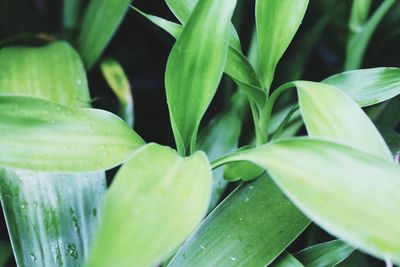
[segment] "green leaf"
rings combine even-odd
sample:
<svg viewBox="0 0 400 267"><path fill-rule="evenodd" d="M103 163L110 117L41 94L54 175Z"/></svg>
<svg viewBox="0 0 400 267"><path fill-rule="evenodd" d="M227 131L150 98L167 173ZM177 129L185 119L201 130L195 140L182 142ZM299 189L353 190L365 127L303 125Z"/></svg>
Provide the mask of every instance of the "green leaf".
<svg viewBox="0 0 400 267"><path fill-rule="evenodd" d="M230 45L229 44L227 59L225 67L224 72L232 78L235 82L242 89L256 102L259 107L263 107L265 104L266 94L261 90L262 85L257 73L252 66L245 56L237 49ZM175 23L156 16L150 15L147 14L134 7L131 7L136 11L145 17L153 23L167 32L176 39L178 39L182 31L183 27L180 25Z"/></svg>
<svg viewBox="0 0 400 267"><path fill-rule="evenodd" d="M269 266L274 267L303 267L305 266L301 263L293 256L287 252L285 251Z"/></svg>
<svg viewBox="0 0 400 267"><path fill-rule="evenodd" d="M228 49L229 25L236 4L236 0L226 0L220 1L204 0L200 0L179 38L173 48L169 57L166 70L165 81L167 97L172 126L178 150L182 154L189 152L189 148L193 149L199 125L202 118L216 91L224 70Z"/></svg>
<svg viewBox="0 0 400 267"><path fill-rule="evenodd" d="M186 24L199 1L200 0L165 0L168 6L182 24ZM229 42L230 46L231 46L237 50L241 51L241 45L239 37L233 24L231 24L230 29L231 32L229 38L230 38Z"/></svg>
<svg viewBox="0 0 400 267"><path fill-rule="evenodd" d="M264 88L268 91L273 79L276 66L289 45L298 29L305 14L309 0L283 0L279 1L271 0L256 0L256 22L259 47L259 70L262 80Z"/></svg>
<svg viewBox="0 0 400 267"><path fill-rule="evenodd" d="M400 68L388 68L378 68L358 70L350 71L334 75L321 82L332 85L348 94L351 97L362 107L373 105L390 99L400 94Z"/></svg>
<svg viewBox="0 0 400 267"><path fill-rule="evenodd" d="M203 217L208 207L211 190L211 169L205 154L198 152L188 158L182 158L172 149L154 144L150 144L138 150L127 163L123 166L116 176L106 197L102 222L93 245L92 252L88 266L100 267L105 266L154 266L169 256L194 229Z"/></svg>
<svg viewBox="0 0 400 267"><path fill-rule="evenodd" d="M170 267L181 266L266 266L274 260L308 225L309 221L284 195L268 176L264 175L250 183L243 184L222 202L202 223L197 230L183 245L169 264Z"/></svg>
<svg viewBox="0 0 400 267"><path fill-rule="evenodd" d="M398 205L400 201L400 194L397 190L400 186L400 167L393 163L344 145L326 141L301 138L276 142L251 150L232 155L212 163L214 167L230 162L247 160L262 167L266 168L274 180L290 199L312 220L330 233L342 239L351 245L382 259L390 258L396 262L400 263L400 235Z"/></svg>
<svg viewBox="0 0 400 267"><path fill-rule="evenodd" d="M392 161L392 156L390 151L379 132L369 118L362 110L348 95L332 86L320 83L302 81L294 82L298 89L299 101L302 116L304 121L309 135L312 137L328 139L348 145L382 158Z"/></svg>
<svg viewBox="0 0 400 267"><path fill-rule="evenodd" d="M38 97L50 100L64 105L78 107L90 107L90 99L87 81L84 69L81 61L78 55L69 44L62 42L58 42L39 48L13 47L0 49L0 94L12 94Z"/></svg>
<svg viewBox="0 0 400 267"><path fill-rule="evenodd" d="M379 129L388 145L391 150L391 151L394 156L395 161L400 162L400 134L392 129L385 127L380 127Z"/></svg>
<svg viewBox="0 0 400 267"><path fill-rule="evenodd" d="M106 178L104 172L67 174L63 173L47 173L8 169L0 169L0 185L1 199L8 230L12 244L16 263L20 266L50 266L57 265L79 266L86 260L93 233L97 226L98 220L97 214L100 210L105 192L106 186ZM33 48L22 47L14 48L6 48L0 51L0 94L14 94L40 97L73 108L89 106L89 93L84 68L76 52L66 43L58 42L43 47ZM6 118L1 117L0 121Z"/></svg>
<svg viewBox="0 0 400 267"><path fill-rule="evenodd" d="M331 267L335 266L347 258L353 253L355 249L347 244L340 240L331 241L315 245L305 249L293 255L305 266L310 267L316 267L320 266Z"/></svg>
<svg viewBox="0 0 400 267"><path fill-rule="evenodd" d="M82 0L66 0L64 1L63 2L63 25L64 29L69 30L74 30L78 25L80 18L80 13L82 4Z"/></svg>
<svg viewBox="0 0 400 267"><path fill-rule="evenodd" d="M2 135L0 142L0 166L12 168L45 171L77 172L105 170L117 166L126 160L134 149L142 145L144 141L122 121L114 115L105 111L93 109L73 109L37 98L17 96L0 96L0 131Z"/></svg>
<svg viewBox="0 0 400 267"><path fill-rule="evenodd" d="M365 25L355 34L350 35L347 46L346 54L345 67L344 65L345 70L351 70L356 69L360 67L366 50L372 36L379 24L389 10L396 1L397 0L386 0L381 3L379 7Z"/></svg>
<svg viewBox="0 0 400 267"><path fill-rule="evenodd" d="M131 0L115 0L111 1L105 0L91 0L84 14L80 32L78 38L77 45L87 69L90 69L91 67L101 55L117 29L129 7Z"/></svg>
<svg viewBox="0 0 400 267"><path fill-rule="evenodd" d="M112 59L107 59L101 63L101 69L104 76L108 84L117 97L119 101L119 114L124 121L131 127L133 127L134 119L133 112L133 98L131 92L131 88L127 77L122 67L116 60Z"/></svg>

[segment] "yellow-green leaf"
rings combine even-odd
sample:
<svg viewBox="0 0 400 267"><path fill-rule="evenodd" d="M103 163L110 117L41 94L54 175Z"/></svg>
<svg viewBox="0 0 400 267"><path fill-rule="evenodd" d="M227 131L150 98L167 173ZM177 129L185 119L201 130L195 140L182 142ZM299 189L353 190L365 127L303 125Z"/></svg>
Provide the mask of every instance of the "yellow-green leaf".
<svg viewBox="0 0 400 267"><path fill-rule="evenodd" d="M142 266L155 266L167 257L173 252L195 228L205 214L210 199L212 179L211 168L204 153L198 152L188 158L182 158L172 149L154 144L149 144L136 152L117 174L106 197L103 213L103 219L93 246L88 267L102 267L117 266L121 267Z"/></svg>

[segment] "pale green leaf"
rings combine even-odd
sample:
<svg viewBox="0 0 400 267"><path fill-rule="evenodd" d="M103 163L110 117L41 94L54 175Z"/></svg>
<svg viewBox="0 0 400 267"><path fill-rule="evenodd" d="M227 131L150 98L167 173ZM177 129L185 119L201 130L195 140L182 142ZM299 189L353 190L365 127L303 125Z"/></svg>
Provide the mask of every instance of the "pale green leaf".
<svg viewBox="0 0 400 267"><path fill-rule="evenodd" d="M177 253L169 265L170 267L187 266L266 266L274 260L308 225L309 221L284 195L268 176L264 175L250 183L243 184L229 196L205 219L197 230L184 244Z"/></svg>
<svg viewBox="0 0 400 267"><path fill-rule="evenodd" d="M101 63L101 69L104 76L108 84L117 97L119 101L119 114L122 119L132 128L134 123L133 108L133 99L130 84L128 79L122 67L116 60L112 59L107 59Z"/></svg>
<svg viewBox="0 0 400 267"><path fill-rule="evenodd" d="M18 96L0 96L0 130L1 134L0 145L0 166L12 168L46 171L78 172L103 170L111 168L124 162L135 149L143 144L142 139L121 120L114 115L105 111L93 109L73 109L37 98Z"/></svg>
<svg viewBox="0 0 400 267"><path fill-rule="evenodd" d="M330 85L320 83L301 81L294 82L298 89L299 101L301 111L309 136L314 137L328 139L348 145L377 156L392 161L392 156L390 151L382 137L372 122L359 106L346 94L340 90Z"/></svg>
<svg viewBox="0 0 400 267"><path fill-rule="evenodd" d="M358 70L350 71L334 75L322 81L324 83L329 84L343 91L351 97L362 107L373 105L390 99L400 94L400 68L384 68L378 68Z"/></svg>
<svg viewBox="0 0 400 267"><path fill-rule="evenodd" d="M91 0L84 14L80 33L79 34L77 44L81 55L87 69L90 69L91 67L101 55L111 39L122 20L129 7L131 0Z"/></svg>
<svg viewBox="0 0 400 267"><path fill-rule="evenodd" d="M189 19L199 0L165 0L168 6L182 24L186 24L186 23ZM231 33L229 37L230 38L229 43L232 47L240 51L242 50L240 40L235 28L231 23L230 29Z"/></svg>
<svg viewBox="0 0 400 267"><path fill-rule="evenodd" d="M217 89L219 83L222 76L226 61L228 49L229 25L236 4L236 0L225 0L221 1L205 0L200 0L170 54L167 65L165 79L166 91L172 127L178 149L181 154L186 154L195 142L198 129L201 120Z"/></svg>
<svg viewBox="0 0 400 267"><path fill-rule="evenodd" d="M195 228L205 214L208 207L211 191L211 169L205 154L198 152L188 158L182 158L172 149L154 144L150 144L138 150L132 157L121 169L115 178L107 195L103 212L104 216L94 244L88 266L92 267L113 266L125 267L138 266L155 266L173 252Z"/></svg>
<svg viewBox="0 0 400 267"><path fill-rule="evenodd" d="M305 266L310 267L317 267L322 266L327 267L331 267L335 266L347 258L353 253L355 249L344 242L340 240L331 241L315 245L305 249L293 255Z"/></svg>
<svg viewBox="0 0 400 267"><path fill-rule="evenodd" d="M278 1L274 0L256 0L256 22L259 47L259 70L264 87L268 90L272 82L276 66L289 45L298 29L305 14L309 0L282 0Z"/></svg>
<svg viewBox="0 0 400 267"><path fill-rule="evenodd" d="M229 45L226 65L225 66L224 72L231 77L240 88L247 92L248 95L256 102L259 107L263 107L265 104L266 94L261 90L262 85L257 73L244 55L240 51ZM156 16L150 15L147 14L134 7L131 7L136 11L145 17L153 23L167 32L171 35L176 39L178 39L182 31L183 27L180 25L175 23Z"/></svg>
<svg viewBox="0 0 400 267"><path fill-rule="evenodd" d="M342 239L351 245L382 259L389 258L400 264L400 235L398 205L400 201L400 193L398 189L400 185L400 167L393 163L344 145L326 141L301 138L284 141L280 141L251 150L233 155L213 163L214 167L228 162L248 160L267 169L275 181L290 199L312 220L330 233Z"/></svg>
<svg viewBox="0 0 400 267"><path fill-rule="evenodd" d="M64 105L78 107L90 107L90 99L87 81L83 65L78 55L69 44L62 42L57 42L46 46L37 48L17 47L4 48L0 50L0 94L11 94L40 97Z"/></svg>

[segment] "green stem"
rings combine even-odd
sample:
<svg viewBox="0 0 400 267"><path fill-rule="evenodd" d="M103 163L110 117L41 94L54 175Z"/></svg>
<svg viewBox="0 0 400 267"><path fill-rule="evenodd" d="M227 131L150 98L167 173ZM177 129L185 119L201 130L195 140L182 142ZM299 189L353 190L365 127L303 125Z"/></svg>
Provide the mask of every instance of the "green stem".
<svg viewBox="0 0 400 267"><path fill-rule="evenodd" d="M265 106L261 113L259 121L259 127L263 135L265 142L269 141L268 140L270 121L273 107L277 99L281 94L287 90L295 87L294 83L292 82L288 82L290 83L285 83L272 93Z"/></svg>

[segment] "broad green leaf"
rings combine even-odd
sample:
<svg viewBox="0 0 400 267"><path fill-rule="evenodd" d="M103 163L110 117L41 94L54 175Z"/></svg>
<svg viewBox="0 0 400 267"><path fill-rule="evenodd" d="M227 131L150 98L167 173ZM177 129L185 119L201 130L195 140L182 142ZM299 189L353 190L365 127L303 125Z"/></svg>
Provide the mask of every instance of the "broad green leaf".
<svg viewBox="0 0 400 267"><path fill-rule="evenodd" d="M229 27L231 18L236 4L236 0L224 0L220 1L204 0L200 0L172 50L168 60L165 77L166 94L170 113L171 122L178 150L182 154L186 154L192 149L195 142L198 129L201 120L217 89L219 83L222 76L227 57L228 47Z"/></svg>
<svg viewBox="0 0 400 267"><path fill-rule="evenodd" d="M168 6L178 19L183 25L188 21L199 0L165 0ZM232 47L240 51L242 50L240 40L235 28L231 23L230 30L231 32L229 38L230 38L229 43Z"/></svg>
<svg viewBox="0 0 400 267"><path fill-rule="evenodd" d="M56 263L71 266L79 266L86 260L93 233L97 226L98 218L106 187L106 180L104 172L67 174L35 172L7 169L0 169L0 183L1 199L16 262L20 266L52 266ZM84 68L76 52L68 44L60 42L42 47L34 48L21 47L17 48L9 48L1 50L0 71L0 94L15 94L40 97L73 108L85 107L89 106L89 93Z"/></svg>
<svg viewBox="0 0 400 267"><path fill-rule="evenodd" d="M131 127L133 127L134 119L133 112L133 98L131 93L131 89L129 81L122 67L116 60L112 59L108 59L101 63L101 69L104 76L108 84L117 97L119 101L119 114L124 121Z"/></svg>
<svg viewBox="0 0 400 267"><path fill-rule="evenodd" d="M207 155L210 161L214 160L222 156L232 153L237 149L242 127L243 111L247 98L242 92L238 91L232 98L227 109L214 118L200 134L197 145L198 149L204 151ZM213 171L213 187L210 204L210 209L215 207L224 191L228 182L223 179L223 169L221 168Z"/></svg>
<svg viewBox="0 0 400 267"><path fill-rule="evenodd" d="M302 81L294 82L298 89L299 101L301 111L308 133L311 137L322 138L331 140L352 146L366 152L384 159L393 160L390 151L379 132L369 118L362 110L348 95L332 86L320 83Z"/></svg>
<svg viewBox="0 0 400 267"><path fill-rule="evenodd" d="M305 266L301 263L293 256L287 252L285 251L269 266L274 267L303 267Z"/></svg>
<svg viewBox="0 0 400 267"><path fill-rule="evenodd" d="M53 101L64 105L78 107L90 107L90 99L85 72L81 61L78 55L69 44L62 42L57 42L46 46L38 48L14 47L0 49L0 94L13 94L39 97Z"/></svg>
<svg viewBox="0 0 400 267"><path fill-rule="evenodd" d="M240 88L247 92L248 95L256 102L259 107L263 107L265 104L266 95L261 88L262 86L260 80L257 73L244 55L239 51L229 44L227 59L225 67L224 72L231 77ZM150 15L147 14L134 7L131 7L136 11L145 17L153 23L167 32L176 39L178 39L182 31L183 27L180 25L175 23L156 16Z"/></svg>
<svg viewBox="0 0 400 267"><path fill-rule="evenodd" d="M232 155L213 163L214 167L230 162L247 160L262 167L266 168L274 180L290 199L312 220L330 233L342 239L351 245L382 259L389 258L400 264L400 235L398 205L400 201L400 193L398 189L400 185L400 167L393 163L347 146L326 141L301 138L284 141L279 141L251 150Z"/></svg>
<svg viewBox="0 0 400 267"><path fill-rule="evenodd" d="M205 154L198 152L188 158L182 158L172 149L154 144L149 144L135 152L130 161L123 166L116 176L106 197L103 213L103 219L93 246L88 266L92 267L113 266L127 267L134 266L155 266L167 257L175 250L194 229L203 217L208 207L211 191L212 178L211 169Z"/></svg>
<svg viewBox="0 0 400 267"><path fill-rule="evenodd" d="M372 2L372 0L353 0L350 19L349 23L349 27L352 32L357 33L362 31L365 24L368 19L368 17L370 9Z"/></svg>
<svg viewBox="0 0 400 267"><path fill-rule="evenodd" d="M269 89L273 79L276 66L289 45L298 29L305 14L309 0L283 0L279 1L273 0L256 0L256 22L259 47L259 70L262 80L264 88Z"/></svg>
<svg viewBox="0 0 400 267"><path fill-rule="evenodd" d="M318 267L320 266L331 267L335 266L347 258L353 253L355 249L347 244L340 240L335 240L315 245L305 249L293 255L305 266L310 267Z"/></svg>
<svg viewBox="0 0 400 267"><path fill-rule="evenodd" d="M265 175L249 183L243 184L229 196L205 219L197 230L183 245L169 264L170 267L181 266L266 266L274 260L308 225L309 221L284 195L266 174Z"/></svg>
<svg viewBox="0 0 400 267"><path fill-rule="evenodd" d="M351 70L359 68L361 66L364 55L371 38L376 29L381 21L396 1L397 0L384 0L379 7L372 16L366 23L362 29L361 29L355 34L350 35L349 40L347 45L345 65L345 70Z"/></svg>
<svg viewBox="0 0 400 267"><path fill-rule="evenodd" d="M117 29L129 7L131 0L91 0L84 14L81 29L78 38L77 45L86 67L89 70L101 55Z"/></svg>
<svg viewBox="0 0 400 267"><path fill-rule="evenodd" d="M135 148L143 144L142 139L121 120L114 115L105 111L93 109L73 109L37 98L17 96L0 96L0 130L1 134L0 145L0 166L4 167L43 171L79 172L104 170L117 166L126 160Z"/></svg>
<svg viewBox="0 0 400 267"><path fill-rule="evenodd" d="M322 81L324 83L329 84L343 91L351 97L362 107L373 105L390 99L400 94L400 68L374 68L372 69L367 69L350 71L334 75Z"/></svg>

